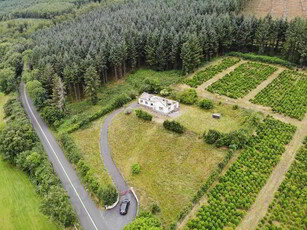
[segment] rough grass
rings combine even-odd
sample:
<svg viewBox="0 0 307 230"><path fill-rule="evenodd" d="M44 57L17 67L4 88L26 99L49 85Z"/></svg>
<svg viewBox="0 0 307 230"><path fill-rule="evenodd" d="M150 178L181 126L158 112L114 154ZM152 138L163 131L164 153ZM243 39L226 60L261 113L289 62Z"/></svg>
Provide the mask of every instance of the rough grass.
<svg viewBox="0 0 307 230"><path fill-rule="evenodd" d="M51 221L39 211L39 206L40 200L35 192L35 188L30 182L27 176L22 172L12 167L8 164L0 159L0 222L1 224L0 229L11 230L55 230L60 229Z"/></svg>
<svg viewBox="0 0 307 230"><path fill-rule="evenodd" d="M68 128L72 124L99 111L103 107L111 104L119 95L124 94L129 95L131 92L138 93L140 88L143 84L145 79L150 79L158 81L161 85L165 87L178 82L182 80L186 76L182 76L179 71L174 70L170 71L166 71L160 72L152 70L146 69L140 69L134 73L130 73L124 78L117 81L112 81L105 85L100 88L98 93L99 101L97 105L93 106L89 99L77 102L75 101L71 101L67 104L67 108L69 112L69 116L65 120L58 130L62 131Z"/></svg>
<svg viewBox="0 0 307 230"><path fill-rule="evenodd" d="M114 118L114 119L109 131L109 139L112 149L112 156L121 172L130 185L135 188L140 198L141 208L145 209L155 202L161 207L161 211L160 215L164 223L167 224L173 222L180 211L191 199L212 171L223 158L226 150L216 148L212 146L204 144L203 140L191 132L183 135L175 134L165 130L162 125L152 122L144 122L137 118L135 114L127 115L121 114ZM141 171L139 175L133 177L131 168L134 163L139 163L141 167Z"/></svg>
<svg viewBox="0 0 307 230"><path fill-rule="evenodd" d="M100 118L100 119L94 122L88 127L84 129L81 129L75 132L71 135L77 145L80 149L83 154L84 159L94 174L98 178L101 183L106 185L108 184L112 184L112 181L108 173L104 167L103 161L100 157L100 125L103 124L104 118Z"/></svg>
<svg viewBox="0 0 307 230"><path fill-rule="evenodd" d="M210 129L214 129L223 132L228 132L236 130L243 128L251 129L250 125L244 123L251 113L241 109L233 110L231 105L218 105L216 102L213 109L209 110L205 110L200 108L196 106L192 106L180 105L180 111L181 115L177 118L175 120L179 122L187 128L192 131L198 134L202 134ZM221 119L216 119L212 118L213 113L221 113Z"/></svg>

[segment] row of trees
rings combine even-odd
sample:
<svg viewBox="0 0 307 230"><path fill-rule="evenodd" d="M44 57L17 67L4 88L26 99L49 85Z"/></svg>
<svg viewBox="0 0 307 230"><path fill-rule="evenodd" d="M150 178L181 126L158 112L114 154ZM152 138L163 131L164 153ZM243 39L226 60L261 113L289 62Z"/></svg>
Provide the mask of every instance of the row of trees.
<svg viewBox="0 0 307 230"><path fill-rule="evenodd" d="M73 227L78 221L76 215L72 207L66 191L62 187L60 180L56 175L36 135L18 99L11 99L5 104L4 109L5 115L8 120L5 127L0 132L0 153L4 160L5 160L24 171L30 176L31 180L36 187L36 191L43 197L40 208L43 213L49 216L62 226L67 227Z"/></svg>
<svg viewBox="0 0 307 230"><path fill-rule="evenodd" d="M303 19L296 19L290 22L282 19L274 21L270 16L262 19L238 17L235 13L241 9L245 2L244 0L202 1L188 0L170 1L172 2L142 0L137 2L131 1L124 3L114 3L107 7L94 10L72 21L56 25L53 28L39 31L32 37L35 45L31 57L31 65L43 72L52 71L62 78L66 85L70 94L75 95L75 99L80 99L84 94L88 82L85 78L85 73L89 67L94 68L99 76L100 84L105 83L112 75L116 79L120 78L129 70L135 69L145 64L151 68L159 70L174 69L182 69L184 73L192 72L202 61L209 60L213 57L232 50L239 51L257 51L261 53L282 54L291 61L304 65L307 64L307 50L306 46L307 30L307 21ZM44 87L48 90L48 94L51 95L51 86L44 83ZM91 81L97 86L96 81ZM49 83L53 81L49 78Z"/></svg>

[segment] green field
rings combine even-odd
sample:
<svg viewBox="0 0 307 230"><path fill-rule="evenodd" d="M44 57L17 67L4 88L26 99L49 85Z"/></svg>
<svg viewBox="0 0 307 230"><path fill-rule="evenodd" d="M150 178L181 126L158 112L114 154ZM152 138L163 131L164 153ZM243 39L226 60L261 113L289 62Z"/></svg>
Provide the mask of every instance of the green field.
<svg viewBox="0 0 307 230"><path fill-rule="evenodd" d="M24 173L9 165L8 163L4 162L0 158L0 221L1 225L0 229L11 230L54 230L61 229L39 211L40 199L35 192L35 187L31 183L28 178Z"/></svg>
<svg viewBox="0 0 307 230"><path fill-rule="evenodd" d="M189 203L192 198L213 170L217 168L217 164L223 160L226 152L223 148L219 149L211 145L204 144L203 139L193 132L188 132L182 135L175 134L165 130L161 124L153 122L145 122L137 118L134 113L128 116L121 114L114 118L109 131L109 141L112 148L112 156L125 179L128 180L129 185L135 188L140 198L141 208L147 210L153 203L157 203L161 207L161 212L160 216L164 223L168 224L175 220L182 208ZM134 163L139 163L141 167L141 173L133 177L131 168ZM192 107L189 113L193 112L194 108ZM202 125L208 125L209 120ZM226 131L222 126L221 130Z"/></svg>

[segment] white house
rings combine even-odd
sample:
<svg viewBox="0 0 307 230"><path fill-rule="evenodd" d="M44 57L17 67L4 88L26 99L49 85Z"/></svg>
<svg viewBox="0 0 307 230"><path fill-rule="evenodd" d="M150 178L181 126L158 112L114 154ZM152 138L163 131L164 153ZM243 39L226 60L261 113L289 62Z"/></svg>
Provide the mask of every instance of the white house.
<svg viewBox="0 0 307 230"><path fill-rule="evenodd" d="M139 104L144 106L150 108L155 111L164 114L169 114L173 112L178 111L180 107L179 104L179 102L161 97L153 95L147 93L143 93L139 98L138 102Z"/></svg>

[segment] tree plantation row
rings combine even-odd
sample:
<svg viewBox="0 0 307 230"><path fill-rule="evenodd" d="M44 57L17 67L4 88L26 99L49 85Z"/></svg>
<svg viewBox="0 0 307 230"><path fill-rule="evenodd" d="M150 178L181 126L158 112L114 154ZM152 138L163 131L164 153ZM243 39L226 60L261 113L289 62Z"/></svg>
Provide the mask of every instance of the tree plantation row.
<svg viewBox="0 0 307 230"><path fill-rule="evenodd" d="M229 74L228 74L218 81L209 86L208 89L209 92L216 93L227 96L231 98L241 98L248 94L252 90L256 88L259 84L268 78L271 74L277 70L277 68L271 66L255 63L250 62L241 65Z"/></svg>
<svg viewBox="0 0 307 230"><path fill-rule="evenodd" d="M307 223L307 171L306 173L307 165L307 142L305 142L305 145L299 149L294 161L284 180L275 195L273 202L270 204L269 209L265 217L261 221L258 226L257 230L264 229L274 229L278 230L285 229L306 229Z"/></svg>
<svg viewBox="0 0 307 230"><path fill-rule="evenodd" d="M307 101L307 76L303 74L299 73L295 71L285 70L265 88L259 93L251 100L253 103L272 107L273 111L284 114L293 118L297 119L302 120L307 110L306 99Z"/></svg>
<svg viewBox="0 0 307 230"><path fill-rule="evenodd" d="M220 183L209 192L208 204L201 207L196 217L189 221L186 228L195 230L198 229L221 230L228 226L234 228L239 224L247 210L249 209L255 200L257 195L269 177L273 169L277 164L281 155L285 150L285 145L289 143L296 129L296 127L268 117L258 126L256 136L251 137L246 147L235 162L230 168L225 175L220 178Z"/></svg>

